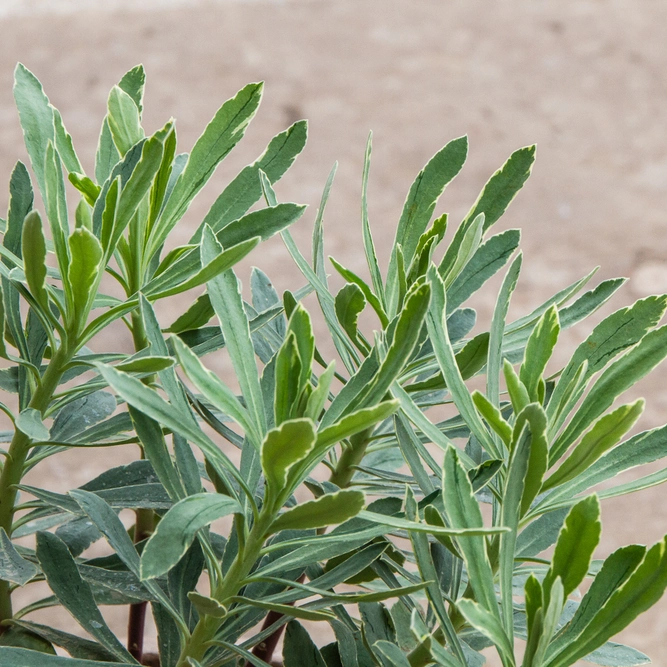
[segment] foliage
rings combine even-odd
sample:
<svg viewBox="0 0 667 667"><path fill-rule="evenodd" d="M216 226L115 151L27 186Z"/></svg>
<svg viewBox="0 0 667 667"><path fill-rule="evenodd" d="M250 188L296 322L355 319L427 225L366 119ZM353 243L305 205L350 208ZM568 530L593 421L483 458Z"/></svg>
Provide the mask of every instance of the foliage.
<svg viewBox="0 0 667 667"><path fill-rule="evenodd" d="M612 482L620 472L665 458L667 426L628 436L644 407L643 400L617 405L617 399L667 356L666 296L647 297L604 318L557 373L550 362L561 331L592 315L624 282L611 279L583 292L594 271L516 321L507 322L509 304L520 274L519 231L491 232L529 176L535 147L521 148L496 172L446 244L448 216L433 217L440 195L466 162L467 138L450 141L418 174L407 195L385 276L379 267L366 207L372 142L367 145L362 185L362 232L370 281L330 258L346 285L332 293L323 250L323 216L335 171L331 172L316 216L310 264L288 231L306 207L278 201L273 188L306 144L306 124L301 121L272 139L265 152L227 185L186 245L173 248L169 237L217 166L241 139L260 102L262 84L250 84L221 106L189 154L177 154L173 120L148 137L142 126L144 71L135 67L111 90L92 175L85 174L61 118L30 71L16 67L15 96L34 178L20 161L12 173L0 264L2 325L0 385L9 398L0 406L11 421L0 479L0 662L7 666L131 664L156 660L143 652L143 616L149 605L157 628L161 667L267 665L284 627L284 665L482 666L484 649L495 646L504 667L567 667L582 658L605 665L641 665L647 656L609 640L658 600L667 585L667 544L622 547L603 562L593 559L601 535L600 500L662 483L667 468L628 482ZM118 447L139 444L142 458L106 472L65 495L24 484L24 473L68 448ZM234 265L274 234L280 234L307 284L280 297L263 271L252 269L248 303ZM477 315L465 302L508 264L488 331L472 334ZM302 298L314 291L342 367L326 361ZM187 310L169 324L158 322L153 303L198 287L201 293ZM32 611L63 606L90 638L28 620ZM125 324L133 334L134 352L94 351L102 331ZM100 610L106 605L130 605L127 645L111 630ZM17 611L11 606L14 589L45 580L52 594ZM241 395L201 361L210 352L228 355ZM318 648L299 621L329 624L334 642ZM104 537L110 549L106 557L88 557L87 548ZM72 221L67 208L67 181L80 196ZM363 332L359 317L368 307L377 329ZM137 520L128 531L118 513L133 509ZM476 375L485 379L484 392L470 390L466 382ZM436 423L429 415L442 404L452 416ZM120 284L124 298L108 295L110 280ZM34 206L33 179L43 202L43 215ZM580 601L573 595L588 577L592 583Z"/></svg>

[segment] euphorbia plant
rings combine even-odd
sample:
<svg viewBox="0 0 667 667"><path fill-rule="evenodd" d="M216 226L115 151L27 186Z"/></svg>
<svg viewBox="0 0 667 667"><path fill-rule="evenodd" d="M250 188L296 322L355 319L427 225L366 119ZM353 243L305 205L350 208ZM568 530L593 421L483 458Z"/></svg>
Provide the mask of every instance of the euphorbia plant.
<svg viewBox="0 0 667 667"><path fill-rule="evenodd" d="M565 667L584 657L608 665L641 664L645 655L607 641L658 599L667 585L666 545L623 547L603 563L592 560L600 536L599 499L656 485L667 477L664 471L590 495L592 488L627 469L665 457L665 426L623 440L643 411L643 400L615 407L616 399L667 356L666 328L657 326L667 306L667 297L648 297L605 318L576 350L563 370L547 369L559 332L585 318L607 301L624 282L611 279L580 295L592 272L514 323L505 321L521 267L518 230L489 233L529 176L535 147L520 148L493 177L447 243L448 216L433 217L438 199L466 161L467 138L449 142L419 173L408 193L385 276L376 256L367 210L371 142L367 146L362 185L362 231L371 282L330 259L347 284L332 295L323 253L323 220L334 171L326 185L314 226L312 263L307 262L287 229L305 207L277 201L273 186L305 144L305 124L298 123L272 140L265 153L227 186L186 245L164 252L169 234L220 161L240 139L259 102L261 85L250 84L222 106L189 155L177 155L173 122L147 138L141 126L143 70L135 67L112 90L98 148L94 179L84 175L64 126L33 75L19 65L15 96L51 233L46 240L25 166L15 168L2 254L3 355L13 366L0 372L3 389L18 393L18 409L3 407L14 425L0 480L0 609L2 613L0 663L16 666L156 663L168 667L268 664L284 627L284 665L481 666L483 649L495 646L504 666ZM23 485L22 475L42 459L70 447L123 446L140 443L142 459L108 471L66 495ZM265 273L253 269L248 303L233 266L263 239L280 232L307 285L278 297ZM489 329L471 336L477 315L464 302L510 261ZM132 329L133 355L89 349L95 335L120 318ZM315 341L311 319L300 299L314 291L340 360L327 362ZM205 290L175 322L159 323L152 302L205 284ZM26 619L29 612L56 604L64 607L93 640ZM108 626L98 607L109 604L131 604L127 648ZM11 589L44 579L54 594L15 612L11 607ZM206 368L201 356L222 350L228 355L241 395ZM157 629L159 657L142 654L143 614L149 603ZM295 618L328 623L336 640L318 648ZM71 230L66 211L64 168L81 197ZM357 318L368 305L375 313L376 331L362 332ZM103 535L112 551L92 559L85 550ZM104 295L104 280L117 280L126 294L123 300ZM434 424L428 411L447 404L455 416ZM123 509L136 510L136 522L128 532L117 514ZM465 381L483 373L485 392L470 392ZM580 603L571 597L588 575L594 581ZM229 532L220 535L215 520L231 518ZM12 541L35 533L34 549ZM34 499L17 505L17 491L31 493ZM491 505L490 520L484 523L481 502ZM234 465L229 448L240 449L240 465ZM267 207L247 212L263 196ZM53 656L57 645L72 657Z"/></svg>

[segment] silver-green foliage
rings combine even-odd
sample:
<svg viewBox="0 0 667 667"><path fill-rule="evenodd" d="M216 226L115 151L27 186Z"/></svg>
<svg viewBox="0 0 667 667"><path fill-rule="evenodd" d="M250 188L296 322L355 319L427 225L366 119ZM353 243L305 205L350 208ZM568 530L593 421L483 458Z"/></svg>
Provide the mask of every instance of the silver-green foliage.
<svg viewBox="0 0 667 667"><path fill-rule="evenodd" d="M508 308L522 265L519 230L491 231L530 175L535 147L520 148L492 177L447 242L448 215L434 216L440 196L466 162L467 137L452 140L429 161L409 189L385 275L381 272L368 215L371 139L367 143L362 182L362 234L370 281L330 258L346 286L332 294L324 259L323 220L335 168L326 184L314 226L312 264L302 254L287 228L305 212L303 205L279 203L273 188L306 144L303 121L274 137L263 154L225 187L186 245L170 248L169 236L219 163L241 139L261 100L262 84L250 84L221 106L189 154L177 154L173 120L149 137L142 126L144 71L134 67L111 91L92 176L85 174L63 122L32 73L19 64L14 94L45 215L37 213L29 171L19 161L11 177L8 219L2 222L1 389L16 397L1 406L13 424L0 479L0 662L9 666L139 664L141 648L123 645L99 612L103 605L150 605L158 632L159 661L163 667L269 664L273 641L285 626L284 665L477 667L485 662L481 651L494 645L505 667L566 667L583 658L605 665L641 665L647 656L609 640L659 599L667 585L667 544L622 547L602 563L593 559L601 535L600 500L653 486L667 479L667 468L628 482L613 482L620 472L667 456L666 426L626 437L643 411L644 400L616 405L617 399L667 356L667 327L660 327L667 296L649 297L604 318L559 371L551 360L560 332L597 311L624 282L610 279L581 294L594 272L560 291L526 316L509 323ZM42 460L66 449L120 446L140 444L143 458L107 471L67 495L26 485L22 476ZM263 240L279 232L307 284L280 297L263 271L252 269L249 303L234 267ZM489 330L472 333L477 317L466 301L509 262ZM88 343L119 319L131 329L134 353L92 352ZM326 361L302 298L314 291L343 368ZM26 620L32 611L60 604L93 639ZM187 311L167 325L159 322L152 303L197 287L201 293ZM15 612L10 601L14 588L45 579L53 594ZM201 356L224 348L241 394L205 366ZM329 623L334 641L318 648L298 620ZM88 558L87 547L104 537L111 551L103 558ZM67 181L81 197L72 220L67 208ZM453 416L435 423L428 411L446 404ZM136 511L136 523L128 534L117 513ZM469 390L468 379L484 373L486 392ZM376 330L363 332L361 313L371 310ZM118 281L125 298L105 294L108 280ZM587 577L593 581L580 601L574 594ZM35 535L34 549L15 540ZM516 639L526 640L522 659L516 651ZM491 521L485 521L482 503L491 505ZM19 505L19 490L35 498ZM248 212L263 197L267 206ZM72 657L57 657L54 645Z"/></svg>

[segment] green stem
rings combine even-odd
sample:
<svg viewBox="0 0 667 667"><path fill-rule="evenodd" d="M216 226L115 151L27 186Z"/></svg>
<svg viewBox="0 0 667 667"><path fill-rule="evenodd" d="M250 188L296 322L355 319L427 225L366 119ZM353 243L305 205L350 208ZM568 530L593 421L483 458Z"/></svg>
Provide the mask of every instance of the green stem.
<svg viewBox="0 0 667 667"><path fill-rule="evenodd" d="M273 520L273 513L262 511L249 533L243 549L239 551L228 571L213 592L212 597L222 604L238 593L243 584L244 579L248 576L259 557L264 544L267 531ZM188 658L201 661L209 647L209 642L214 638L224 619L203 615L200 619L194 629L192 634L183 648L176 667L189 667Z"/></svg>
<svg viewBox="0 0 667 667"><path fill-rule="evenodd" d="M30 450L30 437L16 429L10 445L0 477L0 525L11 538L15 509L15 505L18 492L17 486L21 481L23 475L25 463ZM64 372L65 368L71 359L72 354L68 346L61 346L57 350L41 379L40 384L33 395L28 407L43 413L48 407ZM12 618L12 606L9 582L0 580L0 633L3 628L3 622Z"/></svg>
<svg viewBox="0 0 667 667"><path fill-rule="evenodd" d="M143 656L143 645L147 602L138 602L130 605L128 621L128 650L137 660L141 661ZM149 537L155 529L155 514L152 509L140 508L135 513L134 540L135 544ZM133 344L136 352L148 347L149 343L143 320L140 313L135 309L131 314ZM152 380L152 376L143 381L149 384ZM144 457L143 448L140 447L142 459Z"/></svg>
<svg viewBox="0 0 667 667"><path fill-rule="evenodd" d="M336 466L330 477L330 481L335 484L340 488L347 488L349 485L356 471L356 466L360 465L366 453L367 448L370 442L370 438L373 428L361 432L350 438L350 445L343 450Z"/></svg>

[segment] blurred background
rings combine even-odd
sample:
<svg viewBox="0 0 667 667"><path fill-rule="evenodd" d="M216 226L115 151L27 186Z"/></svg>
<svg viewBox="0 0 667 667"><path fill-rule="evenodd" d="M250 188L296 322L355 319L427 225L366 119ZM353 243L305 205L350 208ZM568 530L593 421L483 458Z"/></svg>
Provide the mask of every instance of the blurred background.
<svg viewBox="0 0 667 667"><path fill-rule="evenodd" d="M37 75L54 105L60 109L85 168L92 171L95 148L109 90L130 67L143 62L147 72L144 124L149 133L176 117L180 151L189 150L220 104L249 81L266 81L264 103L243 139L186 215L192 226L181 233L185 242L227 180L261 153L270 137L300 118L310 120L309 145L278 187L279 198L311 205L292 232L307 256L316 208L329 170L337 159L339 167L325 221L326 251L351 269L366 274L360 230L360 180L365 142L370 129L374 137L369 199L371 222L383 265L387 262L400 209L413 178L430 157L450 139L468 133L470 141L468 164L446 192L437 211L450 213L450 224L457 225L490 175L520 146L538 143L534 174L497 226L521 228L524 266L511 311L512 319L528 312L559 289L601 265L593 282L620 275L631 278L601 315L563 335L558 356L563 361L601 316L648 294L667 292L667 134L663 126L667 97L667 50L664 39L667 3L594 0L528 3L514 0L291 0L142 0L0 0L0 183L7 183L16 159L27 160L12 96L13 69L19 60ZM623 543L656 541L667 531L667 486L604 504L603 557ZM132 460L137 453L118 449L87 456L78 452L46 460L32 480L61 492L83 483L109 464ZM620 639L648 653L659 665L667 629L667 600L624 632ZM240 272L247 282L247 266L256 264L271 276L279 290L304 283L278 238L262 246ZM667 365L639 387L649 403L641 424L644 429L667 422ZM477 301L481 326L488 321L495 297L492 286ZM0 211L6 210L8 194L6 185L0 186ZM121 350L125 342L121 333L113 343ZM163 309L166 324L174 317Z"/></svg>

